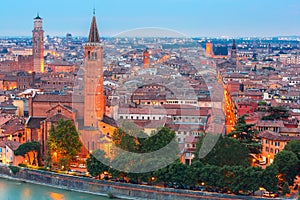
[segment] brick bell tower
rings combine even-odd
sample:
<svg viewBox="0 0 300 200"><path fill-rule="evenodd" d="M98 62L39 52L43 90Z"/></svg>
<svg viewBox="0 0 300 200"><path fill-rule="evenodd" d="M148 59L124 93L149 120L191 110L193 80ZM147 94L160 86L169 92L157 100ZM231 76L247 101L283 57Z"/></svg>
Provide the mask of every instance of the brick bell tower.
<svg viewBox="0 0 300 200"><path fill-rule="evenodd" d="M37 13L37 17L34 18L34 28L32 32L32 45L33 63L33 71L43 73L44 71L44 31L42 25L42 21L43 19Z"/></svg>
<svg viewBox="0 0 300 200"><path fill-rule="evenodd" d="M88 41L85 45L84 48L85 63L84 68L85 72L84 73L84 127L96 127L99 120L102 120L105 112L105 106L106 102L104 94L104 90L103 81L104 81L103 74L103 44L101 43L96 22L95 11L93 16L89 34Z"/></svg>

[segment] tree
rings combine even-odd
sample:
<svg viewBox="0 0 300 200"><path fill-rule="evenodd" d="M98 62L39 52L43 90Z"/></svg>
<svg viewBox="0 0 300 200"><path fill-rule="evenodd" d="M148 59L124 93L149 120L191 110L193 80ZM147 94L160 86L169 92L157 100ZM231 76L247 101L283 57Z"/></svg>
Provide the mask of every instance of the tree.
<svg viewBox="0 0 300 200"><path fill-rule="evenodd" d="M300 161L300 141L297 141L295 140L293 141L288 142L286 146L285 145L284 150L290 151L294 152L297 156Z"/></svg>
<svg viewBox="0 0 300 200"><path fill-rule="evenodd" d="M156 133L151 134L150 137L148 137L144 139L140 139L140 152L143 153L153 152L158 150L166 146L171 143L172 140L176 137L176 133L168 128L166 127L164 127L161 129ZM179 151L179 149L175 147L177 146L172 146L170 149L171 151L171 149ZM177 145L178 148L178 144L176 144Z"/></svg>
<svg viewBox="0 0 300 200"><path fill-rule="evenodd" d="M189 181L188 185L192 186L198 184L200 181L199 177L200 177L201 172L201 168L204 166L198 158L194 158L192 161L192 163L189 167L188 165L187 174Z"/></svg>
<svg viewBox="0 0 300 200"><path fill-rule="evenodd" d="M104 171L108 171L109 167L102 163L109 163L108 158L105 157L105 152L99 149L98 149L91 154L89 154L89 158L86 160L87 170L93 177L99 176L100 179L100 174L104 172ZM103 161L105 162L100 162ZM107 161L104 161L105 160Z"/></svg>
<svg viewBox="0 0 300 200"><path fill-rule="evenodd" d="M62 158L64 159L64 163L69 163L72 158L73 160L80 151L82 146L82 144L75 126L71 120L64 120L60 119L57 124L57 127L52 126L50 130L50 136L47 142L47 146L49 151L50 151L50 155L54 155L53 154L57 155L58 160Z"/></svg>
<svg viewBox="0 0 300 200"><path fill-rule="evenodd" d="M245 121L245 119L246 115L243 115L238 119L236 124L234 127L234 131L227 135L230 137L233 137L237 139L249 149L250 153L258 154L261 150L261 145L259 141L257 139L256 141L256 136L258 132L258 131L253 128L256 125L252 124L247 124Z"/></svg>
<svg viewBox="0 0 300 200"><path fill-rule="evenodd" d="M268 111L270 114L266 116L262 117L262 120L278 120L280 119L289 117L289 115L288 110L284 107L280 106L274 107L271 106L268 110Z"/></svg>
<svg viewBox="0 0 300 200"><path fill-rule="evenodd" d="M287 142L289 143L285 146L284 150L290 151L294 152L297 156L298 160L297 169L297 174L300 175L300 141L295 141L297 140L293 141Z"/></svg>
<svg viewBox="0 0 300 200"><path fill-rule="evenodd" d="M282 174L284 179L291 185L295 184L294 183L294 180L297 174L297 166L299 161L296 155L296 154L291 151L289 151L283 150L276 155L274 160L274 164L278 166L279 172L281 174Z"/></svg>
<svg viewBox="0 0 300 200"><path fill-rule="evenodd" d="M125 131L119 128L115 130L112 136L112 140L115 145L123 150L131 152L137 152L139 148L138 143L138 141L136 137L132 135L127 134Z"/></svg>
<svg viewBox="0 0 300 200"><path fill-rule="evenodd" d="M271 165L266 167L266 169L262 172L261 187L262 187L271 192L277 192L278 190L278 175L279 171L278 170L278 166L273 164Z"/></svg>
<svg viewBox="0 0 300 200"><path fill-rule="evenodd" d="M282 193L283 195L290 194L290 191L288 182L285 182L283 186Z"/></svg>
<svg viewBox="0 0 300 200"><path fill-rule="evenodd" d="M41 144L38 142L32 141L34 142L27 142L23 144L20 145L17 150L14 151L14 154L17 156L21 156L25 157L27 155L28 160L29 164L37 165L41 165ZM33 155L33 160L31 163L30 153L34 154ZM37 155L35 154L36 152L37 154Z"/></svg>
<svg viewBox="0 0 300 200"><path fill-rule="evenodd" d="M212 165L221 166L227 165L230 166L235 166L239 165L244 166L248 166L250 165L250 161L248 149L242 144L237 140L231 138L225 137L220 137L220 138L212 150L208 154L205 158L201 159L202 162L205 163ZM200 139L197 145L197 148L196 152L198 152L201 147L202 143L202 139Z"/></svg>
<svg viewBox="0 0 300 200"><path fill-rule="evenodd" d="M221 188L223 185L223 183L222 183L224 179L222 174L221 169L219 166L211 165L205 165L205 166L201 168L201 172L199 178L200 182L203 182L206 186L215 188L216 187Z"/></svg>
<svg viewBox="0 0 300 200"><path fill-rule="evenodd" d="M179 146L176 140L176 133L167 128L163 128L159 130L156 134L152 134L149 136L144 133L142 133L135 131L129 130L127 125L127 130L132 134L128 134L128 133L121 129L117 129L114 133L112 137L114 144L119 148L116 154L110 165L120 171L126 172L128 176L137 180L138 181L140 177L136 174L131 174L128 172L147 172L166 166L178 158ZM138 134L143 137L137 137L137 133Z"/></svg>

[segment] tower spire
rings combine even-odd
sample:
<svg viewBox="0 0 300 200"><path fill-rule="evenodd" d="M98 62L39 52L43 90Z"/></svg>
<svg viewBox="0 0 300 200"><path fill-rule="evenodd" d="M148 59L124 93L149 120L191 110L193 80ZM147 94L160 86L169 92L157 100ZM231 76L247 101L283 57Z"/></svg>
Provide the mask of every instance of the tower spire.
<svg viewBox="0 0 300 200"><path fill-rule="evenodd" d="M100 39L98 30L96 21L95 12L95 8L93 12L94 14L94 16L93 16L91 25L89 34L88 41L90 43L100 43Z"/></svg>
<svg viewBox="0 0 300 200"><path fill-rule="evenodd" d="M236 49L236 41L237 40L233 39L232 49Z"/></svg>

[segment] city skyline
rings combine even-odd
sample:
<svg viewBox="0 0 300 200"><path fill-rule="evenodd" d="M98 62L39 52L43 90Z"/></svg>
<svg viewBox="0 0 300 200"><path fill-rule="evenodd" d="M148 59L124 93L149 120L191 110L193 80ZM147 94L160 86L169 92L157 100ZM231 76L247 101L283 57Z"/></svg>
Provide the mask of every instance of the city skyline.
<svg viewBox="0 0 300 200"><path fill-rule="evenodd" d="M136 29L140 29L144 27L158 27L162 29L174 30L187 36L196 37L204 36L209 37L217 37L226 36L231 37L296 36L300 36L300 28L298 20L300 17L300 2L292 0L282 1L278 0L274 1L268 0L262 2L258 0L249 1L229 0L197 1L199 0L169 0L161 1L155 0L145 3L141 3L135 0L125 1L118 0L112 1L91 1L83 2L78 0L68 1L62 1L54 0L48 3L40 3L36 0L24 1L15 0L11 1L2 2L3 10L0 15L0 36L30 36L32 28L32 20L38 12L44 20L44 25L45 35L59 36L63 36L69 33L75 36L83 36L87 35L86 31L90 23L90 18L93 13L93 8L95 7L101 36L109 37L128 30Z"/></svg>

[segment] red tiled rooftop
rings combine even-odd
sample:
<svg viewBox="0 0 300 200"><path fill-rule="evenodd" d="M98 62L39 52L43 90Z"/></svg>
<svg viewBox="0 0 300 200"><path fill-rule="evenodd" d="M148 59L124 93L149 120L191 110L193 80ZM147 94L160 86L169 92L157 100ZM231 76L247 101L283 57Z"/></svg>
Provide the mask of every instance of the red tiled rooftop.
<svg viewBox="0 0 300 200"><path fill-rule="evenodd" d="M258 134L258 137L261 138L267 139L275 141L284 141L299 140L300 142L300 137L290 136L285 136L281 135L278 133L276 133L272 131L267 130L265 131L264 131Z"/></svg>

